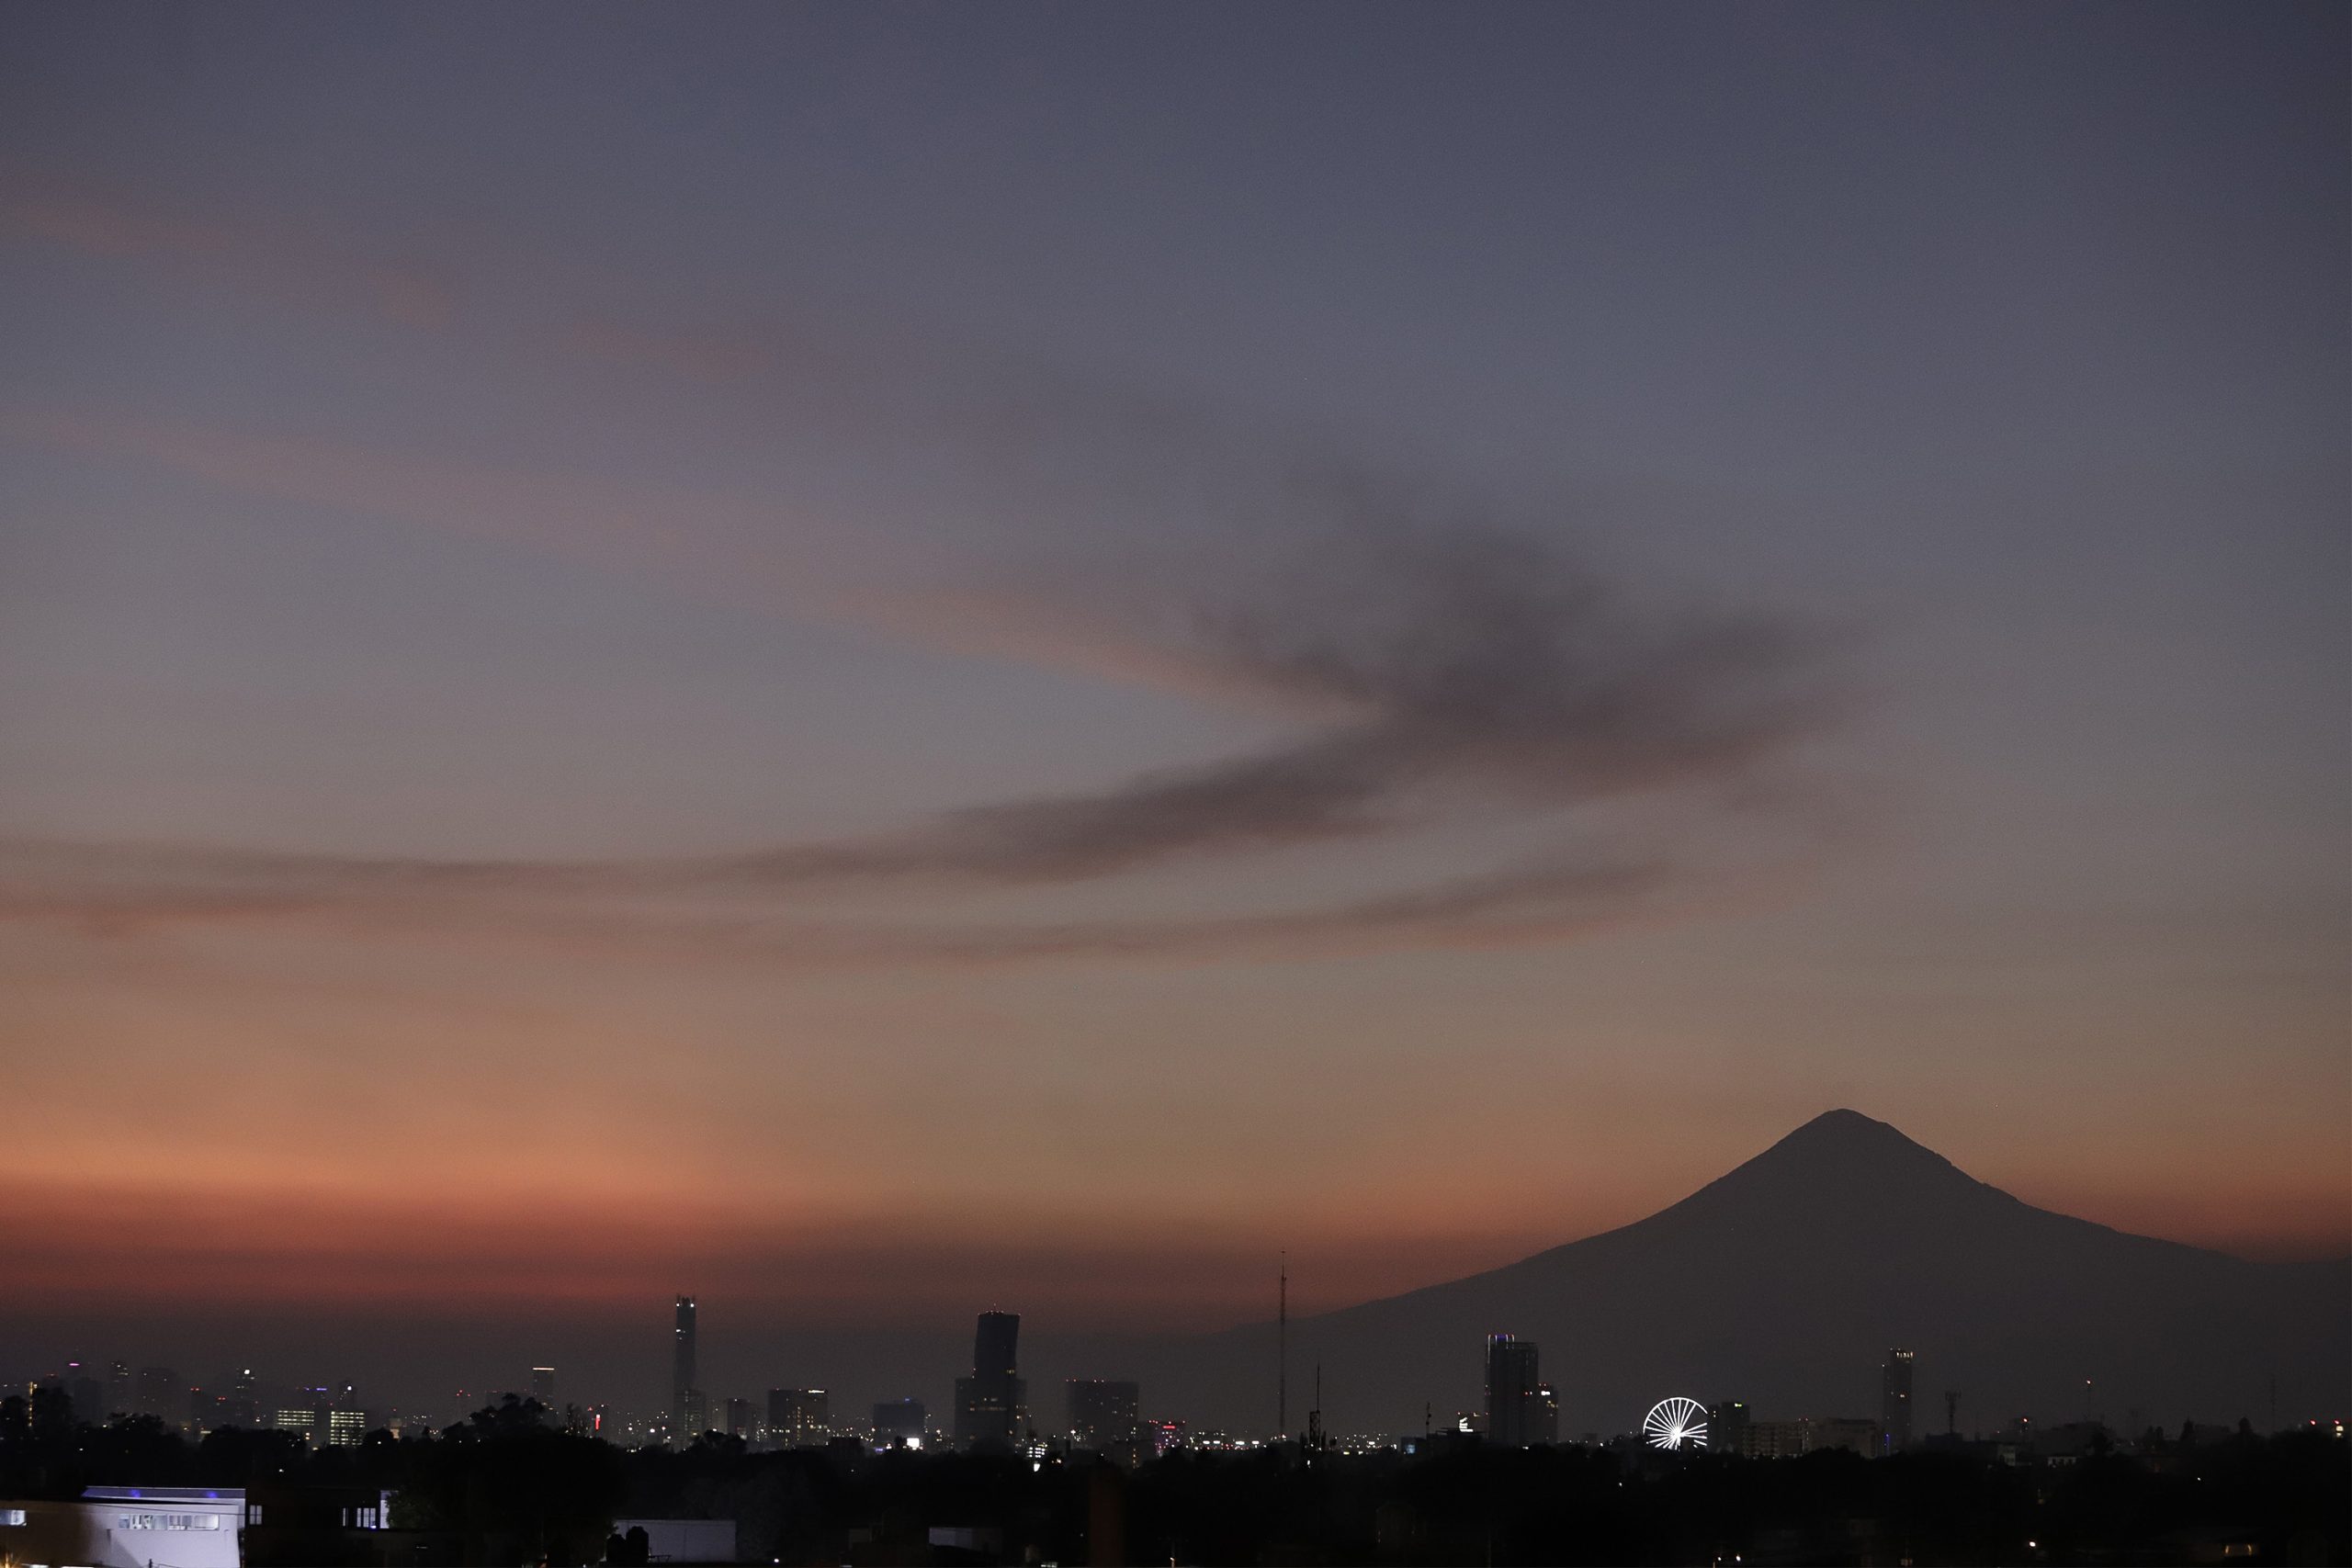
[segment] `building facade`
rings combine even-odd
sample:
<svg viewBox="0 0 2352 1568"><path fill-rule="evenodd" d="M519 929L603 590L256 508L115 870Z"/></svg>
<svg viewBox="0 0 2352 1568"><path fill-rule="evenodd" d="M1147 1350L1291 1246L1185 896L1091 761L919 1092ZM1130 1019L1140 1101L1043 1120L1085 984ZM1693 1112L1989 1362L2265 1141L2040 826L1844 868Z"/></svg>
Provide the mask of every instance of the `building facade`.
<svg viewBox="0 0 2352 1568"><path fill-rule="evenodd" d="M93 1568L140 1568L168 1563L176 1568L239 1568L239 1531L244 1521L244 1493L235 1489L89 1487L75 1500L0 1503L0 1562L89 1565Z"/></svg>
<svg viewBox="0 0 2352 1568"><path fill-rule="evenodd" d="M1149 1451L1141 1436L1138 1384L1130 1381L1073 1379L1066 1381L1067 1432L1072 1449L1101 1454L1130 1468L1140 1463Z"/></svg>
<svg viewBox="0 0 2352 1568"><path fill-rule="evenodd" d="M1888 1454L1909 1447L1913 1437L1912 1408L1915 1352L1902 1348L1889 1348L1882 1371L1882 1396L1878 1451Z"/></svg>
<svg viewBox="0 0 2352 1568"><path fill-rule="evenodd" d="M680 1446L687 1445L709 1427L708 1414L698 1379L697 1306L695 1297L682 1294L676 1298L673 1328L673 1354L672 1384L671 1440Z"/></svg>
<svg viewBox="0 0 2352 1568"><path fill-rule="evenodd" d="M1494 1334L1487 1338L1485 1435L1488 1442L1503 1447L1527 1447L1553 1441L1556 1436L1557 1416L1556 1399L1538 1377L1538 1346L1510 1334ZM1544 1416L1548 1404L1550 1415L1548 1433Z"/></svg>
<svg viewBox="0 0 2352 1568"><path fill-rule="evenodd" d="M958 1450L1000 1451L1010 1450L1025 1427L1025 1386L1017 1374L1018 1314L991 1311L979 1314L977 1323L972 1376L956 1381L954 1438Z"/></svg>
<svg viewBox="0 0 2352 1568"><path fill-rule="evenodd" d="M771 1442L794 1447L822 1445L831 1436L830 1399L827 1391L820 1389L778 1389L767 1390L766 1435Z"/></svg>

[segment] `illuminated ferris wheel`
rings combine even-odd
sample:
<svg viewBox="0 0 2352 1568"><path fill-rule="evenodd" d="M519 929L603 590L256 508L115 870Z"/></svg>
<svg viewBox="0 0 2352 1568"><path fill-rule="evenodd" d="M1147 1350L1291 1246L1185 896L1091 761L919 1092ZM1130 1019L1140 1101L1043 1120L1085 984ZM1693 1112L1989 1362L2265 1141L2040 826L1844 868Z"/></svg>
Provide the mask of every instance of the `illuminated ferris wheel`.
<svg viewBox="0 0 2352 1568"><path fill-rule="evenodd" d="M1661 1401L1649 1410L1642 1426L1645 1439L1652 1447L1671 1450L1688 1447L1703 1449L1707 1442L1707 1409L1690 1398L1677 1396Z"/></svg>

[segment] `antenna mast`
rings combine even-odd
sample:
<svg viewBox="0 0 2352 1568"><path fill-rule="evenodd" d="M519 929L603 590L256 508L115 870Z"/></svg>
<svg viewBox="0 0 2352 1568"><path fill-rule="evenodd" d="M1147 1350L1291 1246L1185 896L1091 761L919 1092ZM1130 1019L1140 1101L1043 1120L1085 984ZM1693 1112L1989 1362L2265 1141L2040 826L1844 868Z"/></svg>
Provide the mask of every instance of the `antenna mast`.
<svg viewBox="0 0 2352 1568"><path fill-rule="evenodd" d="M1328 1444L1323 1432L1322 1409L1322 1371L1319 1359L1315 1365L1314 1385L1315 1389L1314 1406L1309 1412L1307 1435L1306 1444L1309 1463L1317 1463Z"/></svg>
<svg viewBox="0 0 2352 1568"><path fill-rule="evenodd" d="M1278 1438L1287 1438L1286 1353L1287 1346L1287 1290L1286 1248L1278 1255Z"/></svg>

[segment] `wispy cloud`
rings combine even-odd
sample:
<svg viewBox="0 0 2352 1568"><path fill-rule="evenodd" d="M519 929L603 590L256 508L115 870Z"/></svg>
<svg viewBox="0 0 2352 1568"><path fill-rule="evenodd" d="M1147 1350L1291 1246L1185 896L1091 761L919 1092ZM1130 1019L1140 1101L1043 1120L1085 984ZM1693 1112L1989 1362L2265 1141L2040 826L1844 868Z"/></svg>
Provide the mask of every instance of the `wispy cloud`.
<svg viewBox="0 0 2352 1568"><path fill-rule="evenodd" d="M136 258L181 276L269 296L307 309L359 310L406 326L439 330L453 325L461 310L461 292L454 275L420 261L391 261L359 249L322 243L286 217L246 217L235 221L195 216L107 191L51 180L28 180L18 172L0 195L0 232L99 258Z"/></svg>
<svg viewBox="0 0 2352 1568"><path fill-rule="evenodd" d="M1106 790L970 807L901 834L843 844L794 846L729 863L731 874L775 884L903 874L1046 882L1127 872L1177 858L1373 836L1411 827L1469 797L1539 810L1732 780L1783 750L1836 711L1806 637L1767 620L1692 613L1645 615L1627 607L1572 564L1524 538L1481 527L1429 528L1369 515L1316 540L1283 573L1238 591L1227 604L1191 605L1155 649L1166 662L1203 671L1203 682L1347 716L1273 749L1194 768L1147 774Z"/></svg>
<svg viewBox="0 0 2352 1568"><path fill-rule="evenodd" d="M16 405L0 407L0 440L162 469L233 492L466 535L588 561L620 575L667 581L727 602L812 615L832 614L833 595L813 565L842 552L842 531L765 498L748 497L721 488L622 482L600 476L497 465L386 448L309 434L265 433L198 422Z"/></svg>
<svg viewBox="0 0 2352 1568"><path fill-rule="evenodd" d="M891 340L862 356L822 323L751 324L692 334L583 315L551 348L573 360L678 378L770 421L864 429L874 420L954 449L1001 494L1067 511L1097 504L1183 518L1190 547L1148 559L1046 536L1020 565L944 590L808 570L839 536L759 493L632 487L585 474L511 471L361 446L56 411L0 409L0 437L139 461L244 492L484 533L804 614L852 618L933 643L1149 684L1284 720L1282 737L1257 749L1088 788L970 805L878 834L767 844L696 859L474 863L194 850L18 845L0 859L0 915L109 931L286 920L457 930L498 923L570 941L683 943L781 962L992 962L1107 953L1191 955L1551 939L1700 901L1731 871L1720 846L1748 826L1770 840L1761 781L1839 712L1820 632L1768 616L1665 603L1606 579L1559 542L1569 530L1507 526L1473 498L1398 482L1307 437L1242 425L1219 411L941 341ZM914 898L939 888L1046 889L1279 852L1372 844L1500 815L1553 824L1530 862L1374 896L1199 919L1096 919L1070 924L852 927L804 918L810 898L846 887ZM95 252L212 261L281 249L303 276L373 273L236 230L52 199L14 202L5 216L45 239ZM1600 819L1625 802L1672 817L1675 830L1638 841ZM1076 491L1034 460L1047 449L1078 453ZM1103 533L1152 541L1137 525Z"/></svg>
<svg viewBox="0 0 2352 1568"><path fill-rule="evenodd" d="M1166 664L1328 716L1267 750L1086 791L963 807L896 831L691 858L606 862L474 861L20 845L7 852L0 915L116 931L291 919L424 932L530 930L549 940L790 963L994 963L1104 955L1202 957L1547 941L1691 906L1751 875L1696 850L1745 789L1838 710L1809 639L1785 626L1718 613L1640 613L1555 553L1489 528L1419 529L1394 519L1359 518L1275 574L1162 617L1166 635L1138 637ZM839 887L1050 886L1130 875L1183 863L1407 835L1467 813L1566 816L1551 850L1512 867L1325 904L1190 919L1118 919L1023 925L844 924L805 917L806 899ZM1670 809L1677 842L1597 832L1578 812L1625 797Z"/></svg>

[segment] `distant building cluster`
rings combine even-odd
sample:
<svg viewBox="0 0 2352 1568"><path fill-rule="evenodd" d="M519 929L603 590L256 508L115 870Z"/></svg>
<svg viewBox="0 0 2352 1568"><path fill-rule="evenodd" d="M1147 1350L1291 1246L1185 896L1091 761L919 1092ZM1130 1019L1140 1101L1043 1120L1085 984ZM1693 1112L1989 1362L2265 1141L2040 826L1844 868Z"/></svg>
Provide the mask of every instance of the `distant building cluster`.
<svg viewBox="0 0 2352 1568"><path fill-rule="evenodd" d="M1033 1410L1019 1362L1021 1316L994 1309L977 1315L970 1371L954 1381L953 1406L942 1418L916 1396L884 1399L845 1413L825 1387L783 1386L715 1399L704 1391L697 1298L682 1292L674 1300L669 1404L649 1419L602 1404L560 1405L557 1366L529 1365L516 1391L476 1396L460 1388L442 1412L365 1404L354 1382L282 1385L239 1367L204 1384L184 1382L170 1367L73 1363L22 1386L29 1421L59 1423L149 1419L192 1439L224 1427L284 1431L312 1450L359 1446L376 1433L419 1437L503 1400L518 1416L632 1448L724 1441L760 1450L840 1448L848 1452L939 1450L1046 1460L1090 1457L1131 1471L1179 1448L1210 1451L1286 1446L1304 1454L1358 1453L1474 1442L1496 1448L1545 1448L1562 1442L1563 1396L1543 1374L1540 1346L1508 1331L1489 1333L1482 1343L1483 1405L1408 1433L1327 1434L1319 1407L1302 1429L1269 1434L1232 1433L1147 1416L1141 1385L1132 1378L1067 1378L1057 1411ZM2066 1463L2106 1428L2091 1420L2040 1428L2019 1416L1992 1437L1962 1440L1957 1429L1958 1393L1944 1393L1944 1432L1922 1436L1915 1412L1917 1354L1895 1346L1879 1361L1877 1415L1760 1416L1743 1401L1665 1393L1645 1413L1619 1413L1614 1437L1601 1421L1582 1431L1580 1444L1726 1453L1760 1460L1793 1459L1830 1450L1879 1458L1919 1448L1980 1447L2006 1462Z"/></svg>
<svg viewBox="0 0 2352 1568"><path fill-rule="evenodd" d="M1817 1416L1791 1419L1757 1420L1744 1403L1730 1400L1711 1407L1709 1447L1755 1459L1793 1458L1826 1450L1844 1450L1865 1457L1884 1456L1913 1448L1912 1404L1915 1352L1899 1347L1887 1351L1880 1368L1881 1406L1877 1417Z"/></svg>
<svg viewBox="0 0 2352 1568"><path fill-rule="evenodd" d="M821 1448L842 1443L875 1450L943 1449L978 1453L1018 1453L1042 1460L1047 1453L1096 1455L1129 1469L1181 1445L1255 1446L1212 1432L1195 1438L1184 1421L1145 1420L1137 1382L1079 1377L1065 1382L1060 1426L1038 1419L1019 1368L1020 1315L994 1310L978 1314L970 1373L956 1379L944 1430L924 1401L907 1395L865 1406L863 1422L836 1410L830 1392L819 1387L770 1387L761 1401L729 1396L714 1403L702 1388L697 1300L684 1293L675 1299L668 1418L639 1428L624 1420L613 1423L615 1438L681 1447L717 1434L757 1449ZM603 1432L609 1414L598 1405L592 1429Z"/></svg>
<svg viewBox="0 0 2352 1568"><path fill-rule="evenodd" d="M311 1385L284 1385L263 1380L250 1367L232 1370L206 1383L186 1382L169 1366L143 1366L134 1371L123 1361L109 1362L102 1376L84 1362L68 1361L62 1369L26 1385L26 1397L40 1396L56 1406L62 1419L102 1425L119 1420L146 1420L193 1439L221 1427L266 1428L295 1433L311 1447L356 1447L369 1430L401 1428L398 1411L364 1406L353 1382Z"/></svg>
<svg viewBox="0 0 2352 1568"><path fill-rule="evenodd" d="M1303 1431L1240 1436L1146 1416L1141 1385L1132 1378L1067 1378L1055 1418L1033 1412L1019 1363L1019 1315L994 1310L978 1315L970 1373L955 1381L955 1407L942 1420L914 1396L882 1400L846 1418L825 1388L775 1386L761 1399L705 1393L695 1298L675 1298L669 1406L650 1421L637 1423L602 1404L557 1408L558 1368L545 1363L520 1369L522 1389L478 1402L458 1390L456 1413L487 1439L555 1427L635 1448L673 1447L720 1465L745 1450L823 1450L826 1464L895 1466L894 1455L937 1449L1006 1459L1035 1470L1086 1467L1087 1529L1114 1540L1127 1476L1173 1450L1273 1450L1279 1476L1355 1454L1551 1448L1561 1441L1562 1398L1544 1375L1539 1346L1507 1331L1484 1337L1484 1405L1410 1434L1327 1435L1322 1424L1320 1368ZM0 1501L0 1563L209 1568L322 1561L456 1561L412 1554L456 1550L445 1526L420 1527L414 1509L395 1524L395 1495L335 1483L208 1490L172 1486L90 1486L75 1497ZM2126 1437L2090 1418L2041 1428L2021 1416L1987 1438L1958 1434L1956 1392L1944 1394L1945 1431L1922 1435L1915 1419L1916 1353L1897 1346L1879 1360L1877 1415L1759 1418L1744 1402L1666 1394L1615 1437L1586 1433L1583 1443L1617 1450L1629 1475L1659 1476L1701 1451L1776 1461L1836 1450L1872 1459L1926 1448L1967 1456L1981 1474L2017 1466L2058 1472L2102 1455L2129 1454L2151 1475L2194 1475L2200 1444L2253 1442L2246 1422ZM368 1409L351 1382L284 1387L241 1368L208 1387L184 1384L168 1368L110 1364L100 1376L76 1362L0 1397L0 1443L74 1436L75 1422L155 1421L192 1438L226 1425L281 1433L312 1450L378 1442L385 1433L429 1440L438 1429L424 1414ZM739 1523L731 1518L616 1518L600 1560L614 1564L736 1560ZM923 1529L923 1549L983 1561L1005 1550L1004 1525L948 1522ZM1374 1517L1399 1562L1438 1524L1395 1500ZM852 1525L842 1540L851 1552L876 1544L874 1528ZM2216 1538L2227 1553L2253 1550L2243 1531ZM335 1461L311 1476L354 1473ZM2312 1434L2343 1440L2341 1421Z"/></svg>
<svg viewBox="0 0 2352 1568"><path fill-rule="evenodd" d="M650 1443L681 1447L716 1436L760 1449L818 1448L842 1441L876 1450L947 1448L965 1452L1093 1454L1130 1469L1175 1448L1230 1449L1292 1441L1342 1452L1472 1438L1490 1445L1530 1449L1561 1442L1562 1397L1543 1376L1539 1345L1506 1331L1487 1335L1483 1345L1484 1405L1416 1435L1326 1436L1316 1410L1306 1431L1252 1437L1190 1427L1183 1422L1145 1417L1140 1384L1131 1380L1078 1377L1065 1381L1057 1423L1033 1411L1019 1367L1020 1315L992 1309L977 1316L970 1373L956 1379L944 1431L922 1400L906 1396L865 1406L863 1422L844 1417L825 1388L784 1386L714 1400L704 1390L697 1299L683 1292L674 1300L668 1408L650 1420L632 1418L606 1404L560 1406L557 1367L530 1365L514 1397L535 1401L543 1420L631 1447ZM354 1383L279 1385L241 1367L206 1384L185 1383L171 1368L116 1362L99 1371L76 1361L36 1382L43 1397L84 1422L147 1417L192 1438L223 1426L292 1432L311 1448L358 1446L373 1430L414 1436L497 1398L458 1392L443 1414L364 1404ZM1661 1399L1640 1429L1616 1440L1774 1459L1838 1449L1879 1457L1917 1447L1914 1411L1916 1356L1910 1348L1890 1348L1879 1367L1880 1406L1876 1416L1820 1415L1763 1419L1739 1400ZM1586 1430L1584 1443L1610 1441L1600 1431Z"/></svg>

